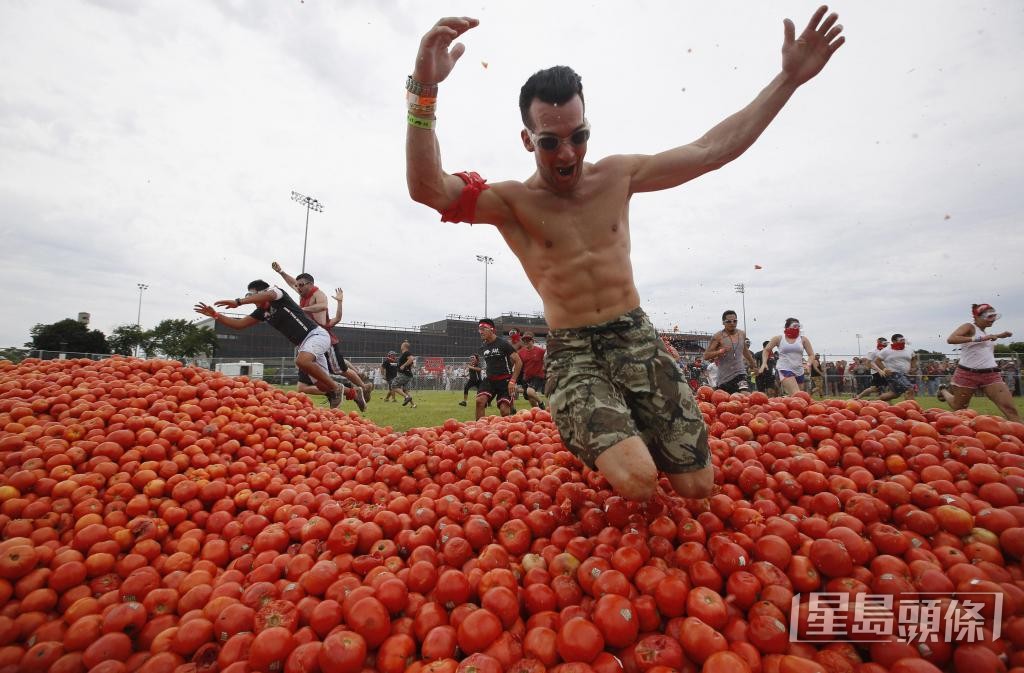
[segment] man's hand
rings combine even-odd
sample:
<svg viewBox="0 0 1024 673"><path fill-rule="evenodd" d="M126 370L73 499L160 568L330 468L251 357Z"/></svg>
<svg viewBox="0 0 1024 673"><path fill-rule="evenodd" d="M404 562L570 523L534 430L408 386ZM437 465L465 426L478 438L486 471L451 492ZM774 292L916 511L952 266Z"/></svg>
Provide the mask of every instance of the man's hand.
<svg viewBox="0 0 1024 673"><path fill-rule="evenodd" d="M205 316L213 318L217 316L218 312L212 307L202 302L198 302L200 303L195 304L194 309L196 312L201 314Z"/></svg>
<svg viewBox="0 0 1024 673"><path fill-rule="evenodd" d="M799 38L795 40L795 28L793 22L788 19L784 19L783 71L799 86L819 73L836 50L844 44L846 38L841 36L842 26L836 23L838 16L835 12L821 21L828 9L824 4L814 14Z"/></svg>
<svg viewBox="0 0 1024 673"><path fill-rule="evenodd" d="M466 31L478 25L479 20L468 17L447 17L438 21L423 37L420 44L413 73L413 79L424 85L433 85L445 80L465 50L463 43L457 43L448 50L453 41Z"/></svg>
<svg viewBox="0 0 1024 673"><path fill-rule="evenodd" d="M215 302L216 306L227 308L237 308L241 303L235 299L226 299L224 300L219 300Z"/></svg>
<svg viewBox="0 0 1024 673"><path fill-rule="evenodd" d="M1008 338L1012 336L1012 332L1006 331L1003 332L998 334L992 335L994 339Z"/></svg>
<svg viewBox="0 0 1024 673"><path fill-rule="evenodd" d="M344 294L342 288L335 288L334 299L339 303L343 302L343 298Z"/></svg>
<svg viewBox="0 0 1024 673"><path fill-rule="evenodd" d="M274 261L271 266L274 271L278 273L282 273L282 268L278 262Z"/></svg>

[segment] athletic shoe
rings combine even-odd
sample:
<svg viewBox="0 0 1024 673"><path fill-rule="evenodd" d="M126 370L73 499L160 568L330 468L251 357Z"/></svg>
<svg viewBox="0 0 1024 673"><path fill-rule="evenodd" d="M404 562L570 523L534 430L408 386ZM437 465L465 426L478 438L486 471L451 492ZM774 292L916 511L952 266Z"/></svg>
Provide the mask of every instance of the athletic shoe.
<svg viewBox="0 0 1024 673"><path fill-rule="evenodd" d="M353 388L354 394L353 399L361 412L365 411L366 408L366 404L364 396L364 392L362 387L357 386Z"/></svg>
<svg viewBox="0 0 1024 673"><path fill-rule="evenodd" d="M458 403L460 407L461 406L465 407L467 406L467 402L464 400L465 401L461 401Z"/></svg>
<svg viewBox="0 0 1024 673"><path fill-rule="evenodd" d="M406 396L402 404L402 406L406 406L412 402L412 397L410 396Z"/></svg>
<svg viewBox="0 0 1024 673"><path fill-rule="evenodd" d="M339 387L326 395L330 408L334 409L339 407L343 399L343 388Z"/></svg>

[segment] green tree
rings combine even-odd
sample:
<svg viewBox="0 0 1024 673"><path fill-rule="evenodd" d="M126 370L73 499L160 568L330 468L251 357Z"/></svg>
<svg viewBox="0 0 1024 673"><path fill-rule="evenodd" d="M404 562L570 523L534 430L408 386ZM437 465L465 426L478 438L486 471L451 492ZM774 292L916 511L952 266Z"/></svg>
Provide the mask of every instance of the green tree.
<svg viewBox="0 0 1024 673"><path fill-rule="evenodd" d="M200 328L190 321L183 319L166 319L161 322L153 329L143 334L143 342L142 346L147 356L152 356L159 352L170 358L179 359L213 354L216 348L216 336L213 330L208 328Z"/></svg>
<svg viewBox="0 0 1024 673"><path fill-rule="evenodd" d="M108 345L112 353L128 356L133 355L137 347L142 347L146 340L146 333L138 325L132 324L127 324L116 327L107 339Z"/></svg>
<svg viewBox="0 0 1024 673"><path fill-rule="evenodd" d="M933 351L929 351L924 349L918 349L914 351L917 355L920 362L926 362L932 360L945 360L947 356L945 354Z"/></svg>
<svg viewBox="0 0 1024 673"><path fill-rule="evenodd" d="M91 330L85 325L74 319L68 318L52 324L37 324L30 331L32 340L25 345L37 350L60 351L75 353L87 353L106 354L110 353L104 333L98 330Z"/></svg>
<svg viewBox="0 0 1024 673"><path fill-rule="evenodd" d="M23 349L10 347L0 349L0 360L7 360L17 364L23 360L26 356L27 352Z"/></svg>

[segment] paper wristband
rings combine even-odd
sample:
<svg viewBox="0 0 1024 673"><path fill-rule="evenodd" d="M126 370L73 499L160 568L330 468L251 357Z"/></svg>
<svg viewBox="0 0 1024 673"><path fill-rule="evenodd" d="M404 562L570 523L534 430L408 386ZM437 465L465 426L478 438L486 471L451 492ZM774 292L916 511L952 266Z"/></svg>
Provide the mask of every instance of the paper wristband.
<svg viewBox="0 0 1024 673"><path fill-rule="evenodd" d="M433 130L435 126L436 120L417 117L410 113L407 117L408 124L414 127L420 128L428 130Z"/></svg>

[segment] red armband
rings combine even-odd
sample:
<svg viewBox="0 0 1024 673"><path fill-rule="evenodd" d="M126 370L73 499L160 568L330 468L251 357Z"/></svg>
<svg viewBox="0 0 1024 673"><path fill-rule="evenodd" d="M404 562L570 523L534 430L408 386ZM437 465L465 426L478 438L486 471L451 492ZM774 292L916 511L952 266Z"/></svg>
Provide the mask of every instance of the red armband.
<svg viewBox="0 0 1024 673"><path fill-rule="evenodd" d="M485 180L477 172L461 172L454 174L464 181L465 185L458 199L448 208L440 213L442 222L464 222L473 223L475 219L475 213L477 201L481 192L489 188Z"/></svg>

